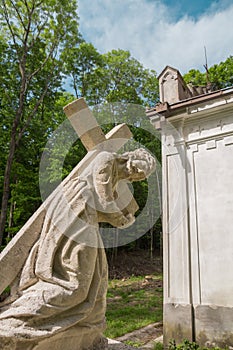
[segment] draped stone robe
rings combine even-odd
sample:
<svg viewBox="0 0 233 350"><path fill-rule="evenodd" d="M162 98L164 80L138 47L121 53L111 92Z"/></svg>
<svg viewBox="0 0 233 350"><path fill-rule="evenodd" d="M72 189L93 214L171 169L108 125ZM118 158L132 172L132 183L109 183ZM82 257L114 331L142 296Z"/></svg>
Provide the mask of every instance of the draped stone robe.
<svg viewBox="0 0 233 350"><path fill-rule="evenodd" d="M101 211L106 212L106 220L116 226L119 225L119 219L123 218L123 213L118 209L115 203L115 191L118 181L118 175L116 163L116 155L108 152L101 152L80 175L75 177L54 193L44 209L43 223L40 228L40 237L33 247L17 281L15 295L6 300L0 308L0 349L9 350L25 349L46 350L52 348L58 350L100 348L105 348L102 332L105 327L105 317L107 282L107 264L105 254L98 227L99 215Z"/></svg>

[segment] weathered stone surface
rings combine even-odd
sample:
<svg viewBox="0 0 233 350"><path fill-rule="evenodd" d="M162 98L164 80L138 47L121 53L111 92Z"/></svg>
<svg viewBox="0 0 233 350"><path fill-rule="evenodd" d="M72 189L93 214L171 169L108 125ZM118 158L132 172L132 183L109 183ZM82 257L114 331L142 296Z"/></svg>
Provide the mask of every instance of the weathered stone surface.
<svg viewBox="0 0 233 350"><path fill-rule="evenodd" d="M78 350L82 349L83 350L108 350L108 343L107 339L102 337L96 336L96 330L94 333L90 330L83 330L81 335L80 333L81 329L77 328L76 333L67 331L67 333L61 335L61 337L57 337L57 339L52 339L46 338L38 344L34 342L25 340L26 341L18 341L17 344L13 338L12 341L1 339L0 349L3 350L47 350L51 349L56 350L71 349Z"/></svg>
<svg viewBox="0 0 233 350"><path fill-rule="evenodd" d="M27 222L11 241L0 255L0 295L7 286L11 285L20 271L27 258L32 245L36 242L40 234L42 224L45 213L45 209L55 195L55 191L41 206ZM126 124L122 124L115 127L105 136L99 140L94 140L102 143L98 144L95 144L96 148L89 151L82 161L78 164L57 189L57 192L62 191L63 187L75 177L79 176L95 158L100 151L104 150L114 152L118 151L132 136L132 134ZM85 126L88 130L87 124L81 119L82 123L79 122L79 116L78 112L83 110L88 114L92 124L98 125L83 99L82 98L69 105L67 116L72 120L72 124L79 136L82 136L82 132ZM135 212L138 210L138 206L126 184L120 192L124 192L124 203L126 208L123 210L130 212ZM99 220L104 221L103 217ZM87 147L91 148L89 143Z"/></svg>
<svg viewBox="0 0 233 350"><path fill-rule="evenodd" d="M223 348L227 346L233 347L233 329L232 331L233 323L233 307L225 307L213 305L199 305L195 307L195 325L196 339L199 344L203 346L217 346Z"/></svg>
<svg viewBox="0 0 233 350"><path fill-rule="evenodd" d="M105 140L105 136L102 130L99 126L97 122L92 113L88 107L84 99L82 98L71 103L64 107L64 111L81 140L86 149L89 151L96 147L96 145L103 143Z"/></svg>
<svg viewBox="0 0 233 350"><path fill-rule="evenodd" d="M176 69L172 67L168 66L166 66L159 76L159 81L160 101L162 102L166 102L170 104L192 97L192 93L186 85L179 71Z"/></svg>
<svg viewBox="0 0 233 350"><path fill-rule="evenodd" d="M120 155L115 153L99 150L86 156L86 161L80 165L44 203L43 208L30 224L31 229L34 225L38 228L37 239L33 242L28 256L12 288L12 294L0 307L0 349L5 350L9 349L44 350L51 348L55 350L90 350L103 349L108 345L101 334L105 328L105 316L107 281L107 264L104 250L98 227L98 221L104 221L120 228L129 227L134 221L135 207L130 206L130 211L125 200L116 200L119 195L124 195L124 191L118 191L118 184L142 180L154 170L155 160L149 153L142 149ZM29 227L25 232L30 233Z"/></svg>
<svg viewBox="0 0 233 350"><path fill-rule="evenodd" d="M164 318L163 325L164 329L163 336L164 344L168 346L170 339L175 339L177 343L181 343L184 339L193 340L193 324L192 305L178 304L168 303L164 305Z"/></svg>

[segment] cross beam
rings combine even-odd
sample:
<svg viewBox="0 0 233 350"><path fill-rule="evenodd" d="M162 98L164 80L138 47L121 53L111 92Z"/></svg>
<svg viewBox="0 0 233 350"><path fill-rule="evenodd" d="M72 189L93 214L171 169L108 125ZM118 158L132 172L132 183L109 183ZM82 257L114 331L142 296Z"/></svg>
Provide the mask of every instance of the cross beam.
<svg viewBox="0 0 233 350"><path fill-rule="evenodd" d="M88 152L95 150L98 152L104 150L116 152L126 143L132 138L132 133L125 123L115 126L110 132L105 135L85 101L83 97L76 100L64 107L64 111L84 146ZM135 213L139 208L127 184L121 182L117 188L118 196L116 203L123 212L128 212ZM103 212L99 217L105 221L105 216ZM86 156L84 159L85 165L88 165L87 161Z"/></svg>

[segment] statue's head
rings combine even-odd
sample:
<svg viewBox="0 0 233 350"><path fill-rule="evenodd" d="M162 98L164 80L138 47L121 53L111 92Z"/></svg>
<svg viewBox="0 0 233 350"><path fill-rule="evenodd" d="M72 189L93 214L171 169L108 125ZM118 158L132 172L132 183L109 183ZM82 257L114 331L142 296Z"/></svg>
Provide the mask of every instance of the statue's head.
<svg viewBox="0 0 233 350"><path fill-rule="evenodd" d="M156 165L156 163L155 159L149 152L142 148L140 148L133 151L122 154L122 158L127 160L126 163L126 167L129 177L127 178L131 181L139 181L144 179L150 175L155 169Z"/></svg>

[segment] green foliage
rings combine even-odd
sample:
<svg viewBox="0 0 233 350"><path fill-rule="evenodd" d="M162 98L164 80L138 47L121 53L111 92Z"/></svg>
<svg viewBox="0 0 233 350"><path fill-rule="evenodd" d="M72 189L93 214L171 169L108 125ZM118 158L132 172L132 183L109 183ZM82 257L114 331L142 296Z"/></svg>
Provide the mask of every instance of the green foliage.
<svg viewBox="0 0 233 350"><path fill-rule="evenodd" d="M41 197L39 189L39 166L43 149L44 149L46 142L51 133L64 118L60 103L59 93L55 93L52 100L52 98L47 98L45 102L49 106L44 105L37 111L37 118L33 118L25 133L15 153L15 157L13 162L11 176L11 184L10 189L11 193L9 201L7 220L7 236L4 238L8 241L19 230L41 203ZM3 175L0 180L2 190ZM60 100L65 101L63 95ZM48 180L48 185L51 181L52 177ZM5 131L6 139L7 139L7 133ZM3 129L2 133L6 130ZM4 155L6 158L6 153Z"/></svg>
<svg viewBox="0 0 233 350"><path fill-rule="evenodd" d="M135 348L139 348L144 344L140 341L136 341L128 340L123 343L127 344L129 346L133 346Z"/></svg>
<svg viewBox="0 0 233 350"><path fill-rule="evenodd" d="M162 343L158 342L159 343L155 343L154 346L153 350L163 350L164 348Z"/></svg>
<svg viewBox="0 0 233 350"><path fill-rule="evenodd" d="M158 83L155 72L143 68L142 64L132 57L128 51L118 50L113 50L103 56L104 62L104 70L103 74L108 87L105 91L105 98L107 102L124 102L140 104L155 104L158 98ZM148 88L150 85L150 93L148 93Z"/></svg>
<svg viewBox="0 0 233 350"><path fill-rule="evenodd" d="M34 44L35 40L42 42L47 46L47 50L50 50L52 46L60 44L63 46L67 40L75 42L75 34L77 34L77 19L75 18L75 14L77 6L76 0L47 0L43 1L27 0L2 0L0 18L4 34L8 39L13 40L14 44L25 45L26 41L31 48Z"/></svg>
<svg viewBox="0 0 233 350"><path fill-rule="evenodd" d="M206 73L202 73L198 70L192 69L187 73L184 75L184 79L186 83L191 83L195 86L206 86L209 81L212 85L212 89L216 90L232 86L233 84L233 56L231 56L226 59L226 61L214 65L208 69L208 81L207 81L207 77Z"/></svg>
<svg viewBox="0 0 233 350"><path fill-rule="evenodd" d="M191 83L196 86L201 86L206 85L206 74L204 73L199 72L201 71L194 69L190 69L188 73L186 73L183 77L186 83Z"/></svg>
<svg viewBox="0 0 233 350"><path fill-rule="evenodd" d="M228 57L225 62L222 62L218 64L213 65L209 70L210 80L216 89L220 89L228 87L233 86L233 56Z"/></svg>
<svg viewBox="0 0 233 350"><path fill-rule="evenodd" d="M61 119L54 117L56 101L59 97L64 71L63 52L79 42L78 27L76 12L76 0L47 0L43 1L27 0L3 0L0 9L0 23L2 30L0 49L0 70L2 82L0 89L0 133L3 152L0 157L3 166L0 172L0 180L2 200L2 206L0 222L0 244L5 226L8 240L14 233L39 205L40 199L38 184L38 173L39 163L42 151L48 137Z"/></svg>
<svg viewBox="0 0 233 350"><path fill-rule="evenodd" d="M71 77L71 85L75 92L77 98L85 96L88 101L93 101L94 105L97 101L98 96L93 95L96 89L97 80L96 82L97 74L96 70L103 66L103 60L102 55L99 54L95 48L91 43L87 43L83 41L78 47L74 47L69 50L69 55L66 61L66 71Z"/></svg>
<svg viewBox="0 0 233 350"><path fill-rule="evenodd" d="M175 341L173 340L170 341L169 346L169 350L208 350L208 348L206 347L200 347L197 343L193 342L188 341L190 340L185 339L182 343L177 345ZM217 347L213 347L210 349L217 350L221 350L221 348ZM229 348L227 347L224 349L226 350Z"/></svg>
<svg viewBox="0 0 233 350"><path fill-rule="evenodd" d="M197 344L193 342L187 341L189 340L184 340L182 344L176 345L176 343L173 339L171 342L170 340L169 346L169 350L195 350L200 349L198 344Z"/></svg>
<svg viewBox="0 0 233 350"><path fill-rule="evenodd" d="M82 43L79 47L72 50L72 54L67 61L67 67L72 79L72 83L77 97L84 96L89 104L95 105L104 102L123 102L150 105L154 105L158 100L158 82L155 71L146 69L137 60L132 57L128 51L120 50L113 50L103 55L99 54L92 44Z"/></svg>

